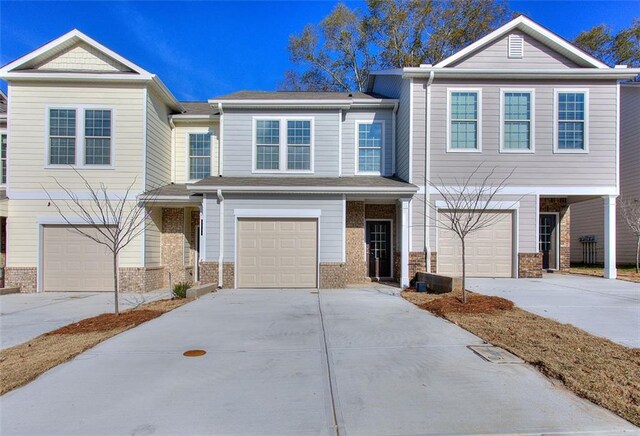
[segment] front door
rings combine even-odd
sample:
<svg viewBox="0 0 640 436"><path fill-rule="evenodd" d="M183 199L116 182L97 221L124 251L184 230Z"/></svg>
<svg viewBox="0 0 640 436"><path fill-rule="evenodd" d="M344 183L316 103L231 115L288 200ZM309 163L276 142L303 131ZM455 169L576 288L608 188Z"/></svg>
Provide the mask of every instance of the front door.
<svg viewBox="0 0 640 436"><path fill-rule="evenodd" d="M542 268L547 270L552 269L557 269L557 214L540 214L540 224L539 235L540 239L539 243L540 247L540 251L542 254Z"/></svg>
<svg viewBox="0 0 640 436"><path fill-rule="evenodd" d="M374 278L388 278L392 276L392 270L391 222L389 221L366 221L366 239L368 250L368 276Z"/></svg>

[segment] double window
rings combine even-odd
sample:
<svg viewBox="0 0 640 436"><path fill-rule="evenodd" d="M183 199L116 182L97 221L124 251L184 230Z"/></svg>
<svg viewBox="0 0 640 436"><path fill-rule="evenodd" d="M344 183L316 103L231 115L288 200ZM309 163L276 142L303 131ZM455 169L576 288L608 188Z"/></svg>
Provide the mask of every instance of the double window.
<svg viewBox="0 0 640 436"><path fill-rule="evenodd" d="M586 91L562 90L556 90L556 108L555 119L556 123L555 148L555 152L586 152L588 149L588 124L587 110L588 100L588 95Z"/></svg>
<svg viewBox="0 0 640 436"><path fill-rule="evenodd" d="M254 158L254 171L265 172L297 171L308 172L312 171L312 162L313 124L311 119L295 119L276 118L272 119L255 119Z"/></svg>
<svg viewBox="0 0 640 436"><path fill-rule="evenodd" d="M112 111L108 109L51 108L48 112L48 133L49 137L48 150L48 165L80 165L85 167L100 166L110 166L112 162Z"/></svg>
<svg viewBox="0 0 640 436"><path fill-rule="evenodd" d="M533 151L533 115L534 111L533 100L533 91L529 90L502 90L502 104L501 147L501 151L506 152L528 152Z"/></svg>
<svg viewBox="0 0 640 436"><path fill-rule="evenodd" d="M481 144L480 140L481 136L480 119L481 112L480 95L480 90L451 90L449 93L449 110L448 151L474 152L481 150Z"/></svg>
<svg viewBox="0 0 640 436"><path fill-rule="evenodd" d="M202 179L211 175L211 158L212 154L211 139L211 135L208 133L193 133L188 135L189 149L189 180L197 180Z"/></svg>
<svg viewBox="0 0 640 436"><path fill-rule="evenodd" d="M356 122L357 130L358 164L358 173L371 174L382 174L384 142L384 126L382 122Z"/></svg>

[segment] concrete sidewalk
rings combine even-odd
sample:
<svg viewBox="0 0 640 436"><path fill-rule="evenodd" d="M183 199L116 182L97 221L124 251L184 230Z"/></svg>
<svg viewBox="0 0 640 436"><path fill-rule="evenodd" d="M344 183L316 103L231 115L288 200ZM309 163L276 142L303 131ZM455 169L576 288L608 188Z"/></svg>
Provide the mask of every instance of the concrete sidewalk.
<svg viewBox="0 0 640 436"><path fill-rule="evenodd" d="M104 313L109 313L114 311L113 293L109 292L94 293L86 292L50 292L46 293L11 294L0 296L0 350L23 343L45 333L74 322ZM169 296L169 293L154 292L145 294L125 293L120 294L120 306L121 310L134 306L143 300L148 301Z"/></svg>
<svg viewBox="0 0 640 436"><path fill-rule="evenodd" d="M0 398L2 417L0 431L3 435L24 434L171 434L334 435L350 435L464 433L529 433L621 431L636 429L629 423L555 385L528 365L497 365L484 361L465 346L483 341L443 319L436 318L397 297L362 289L312 292L305 290L222 291L199 299L103 343L66 364L56 367L30 384ZM206 349L204 357L188 358L181 354L187 349Z"/></svg>
<svg viewBox="0 0 640 436"><path fill-rule="evenodd" d="M613 341L629 347L640 348L640 284L619 280L611 280L595 277L554 273L545 275L543 279L483 279L475 278L467 280L467 288L475 292L507 298L523 309L565 323L569 323L594 335L607 338Z"/></svg>

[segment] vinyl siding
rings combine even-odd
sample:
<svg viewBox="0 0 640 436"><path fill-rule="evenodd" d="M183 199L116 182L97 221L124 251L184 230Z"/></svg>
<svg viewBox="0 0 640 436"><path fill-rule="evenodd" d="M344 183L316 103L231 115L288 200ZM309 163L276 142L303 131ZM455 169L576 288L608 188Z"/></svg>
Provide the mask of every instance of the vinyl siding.
<svg viewBox="0 0 640 436"><path fill-rule="evenodd" d="M369 122L383 122L384 128L384 137L383 154L384 158L383 167L383 175L389 176L392 175L392 157L393 119L393 111L390 109L381 109L376 111L352 110L344 112L344 119L342 123L342 176L352 176L356 174L358 156L357 145L357 141L356 122L362 121Z"/></svg>
<svg viewBox="0 0 640 436"><path fill-rule="evenodd" d="M616 82L593 81L587 82L486 81L480 83L469 81L443 81L436 78L432 91L431 177L437 182L452 183L468 175L483 162L487 170L496 166L501 176L515 170L507 184L514 186L614 187L616 182L616 162L615 143L616 121ZM535 90L535 154L499 153L500 114L500 88L531 88ZM554 88L583 88L589 90L589 153L553 153ZM447 88L482 88L482 153L446 152L447 120ZM424 147L417 139L414 143L414 180L422 182L424 167L417 150ZM416 107L414 118L417 124L424 117ZM418 124L414 131L424 130Z"/></svg>
<svg viewBox="0 0 640 436"><path fill-rule="evenodd" d="M145 229L145 236L144 240L145 244L144 254L145 258L145 266L150 267L161 266L162 264L161 250L162 228L162 208L156 207L151 210Z"/></svg>
<svg viewBox="0 0 640 436"><path fill-rule="evenodd" d="M578 66L573 62L539 41L528 35L518 30L515 30L486 46L482 49L451 65L458 68L530 68L534 69L539 68L577 68ZM508 41L509 35L521 35L524 39L524 56L520 59L512 59L508 58Z"/></svg>
<svg viewBox="0 0 640 436"><path fill-rule="evenodd" d="M115 160L113 169L80 169L81 173L94 187L103 181L112 192L124 192L137 176L137 182L133 192L142 192L144 120L144 89L140 86L116 84L75 84L42 82L26 84L14 83L9 84L10 101L9 114L9 129L11 133L9 156L8 184L12 193L33 193L42 194L42 187L54 192L61 190L54 181L54 177L63 185L71 189L84 191L83 182L73 170L65 168L46 168L46 158L49 139L47 129L48 107L88 105L113 108L113 131L112 144Z"/></svg>
<svg viewBox="0 0 640 436"><path fill-rule="evenodd" d="M132 71L119 62L107 56L101 52L88 45L83 43L79 43L40 65L36 69L44 70L79 71L117 72Z"/></svg>
<svg viewBox="0 0 640 436"><path fill-rule="evenodd" d="M410 104L411 80L403 80L400 90L399 103L397 114L396 125L397 132L396 137L396 174L405 181L409 180L410 153L409 149L410 125L411 108Z"/></svg>
<svg viewBox="0 0 640 436"><path fill-rule="evenodd" d="M171 180L171 128L168 121L168 117L170 112L169 107L153 92L150 89L147 93L147 140L146 163L146 189L151 189L169 184Z"/></svg>
<svg viewBox="0 0 640 436"><path fill-rule="evenodd" d="M629 87L621 86L621 93L620 160L620 192L622 197L640 199L640 87ZM594 235L598 238L597 249L597 261L604 262L604 207L602 198L590 201L578 203L571 205L571 262L579 262L583 261L582 245L579 241L580 237L586 235ZM617 213L617 263L634 263L636 252L635 238L625 221L619 207Z"/></svg>
<svg viewBox="0 0 640 436"><path fill-rule="evenodd" d="M51 219L61 219L53 206L48 206L48 200L10 200L9 207L10 217L8 221L7 260L7 267L36 267L38 262L39 236L39 230L38 217L51 217ZM121 253L119 261L121 267L142 267L142 236L138 236ZM69 216L73 216L70 210L62 203L58 203L62 210ZM136 202L128 202L128 207L135 207Z"/></svg>
<svg viewBox="0 0 640 436"><path fill-rule="evenodd" d="M413 141L411 153L412 167L411 183L424 185L425 169L426 130L426 97L427 89L426 80L414 80L413 87L413 106L412 110L413 116L413 122L412 129Z"/></svg>
<svg viewBox="0 0 640 436"><path fill-rule="evenodd" d="M332 195L322 196L287 196L269 195L259 196L237 195L226 194L224 202L224 262L235 262L235 220L234 209L292 209L296 210L313 209L320 209L321 213L319 229L320 236L319 245L319 262L342 262L342 241L344 237L344 224L342 214L343 201L341 196ZM217 261L219 254L219 208L216 197L207 196L204 201L206 202L206 261Z"/></svg>
<svg viewBox="0 0 640 436"><path fill-rule="evenodd" d="M177 183L185 183L189 181L188 177L189 165L188 159L189 153L189 148L188 135L192 133L210 133L212 136L212 154L211 167L213 176L218 175L218 167L219 143L218 138L219 126L218 122L213 123L207 121L200 123L176 124L174 133L175 143L175 164L173 180Z"/></svg>
<svg viewBox="0 0 640 436"><path fill-rule="evenodd" d="M253 117L308 117L314 119L314 170L313 176L324 177L337 177L339 173L338 165L339 157L339 110L281 110L248 110L226 109L224 114L223 129L224 152L223 157L223 176L264 176L264 173L252 173L253 145ZM269 177L290 176L298 174L303 177L311 174L283 171L279 173L268 173ZM281 138L282 143L287 138Z"/></svg>
<svg viewBox="0 0 640 436"><path fill-rule="evenodd" d="M375 93L389 98L393 98L398 99L401 94L401 90L404 81L401 76L397 75L375 75L374 78L374 82L371 91Z"/></svg>

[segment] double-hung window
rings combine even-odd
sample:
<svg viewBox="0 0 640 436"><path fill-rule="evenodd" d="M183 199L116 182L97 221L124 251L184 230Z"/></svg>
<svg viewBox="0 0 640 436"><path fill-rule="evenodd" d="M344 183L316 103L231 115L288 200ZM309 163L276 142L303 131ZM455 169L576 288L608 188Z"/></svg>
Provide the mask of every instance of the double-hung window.
<svg viewBox="0 0 640 436"><path fill-rule="evenodd" d="M49 114L49 164L54 165L74 165L76 162L76 109L50 109Z"/></svg>
<svg viewBox="0 0 640 436"><path fill-rule="evenodd" d="M311 120L287 120L287 170L310 170L311 144Z"/></svg>
<svg viewBox="0 0 640 436"><path fill-rule="evenodd" d="M7 134L0 134L0 159L1 163L0 172L1 170L0 179L0 185L6 185L7 177Z"/></svg>
<svg viewBox="0 0 640 436"><path fill-rule="evenodd" d="M111 165L111 110L96 110L92 109L84 111L85 137L85 165Z"/></svg>
<svg viewBox="0 0 640 436"><path fill-rule="evenodd" d="M192 134L189 134L189 180L197 180L202 179L211 175L211 135L208 133L196 133Z"/></svg>
<svg viewBox="0 0 640 436"><path fill-rule="evenodd" d="M533 93L530 91L504 91L502 95L503 96L502 121L502 151L521 152L533 151Z"/></svg>
<svg viewBox="0 0 640 436"><path fill-rule="evenodd" d="M357 122L358 166L358 173L373 173L378 174L382 173L383 153L383 147L384 143L383 134L383 123L379 122Z"/></svg>
<svg viewBox="0 0 640 436"><path fill-rule="evenodd" d="M449 151L480 151L480 95L479 91L471 90L455 90L450 92L449 97L449 142L448 147Z"/></svg>
<svg viewBox="0 0 640 436"><path fill-rule="evenodd" d="M556 91L556 103L557 107L556 118L556 151L561 152L581 152L587 150L587 109L588 97L586 91Z"/></svg>
<svg viewBox="0 0 640 436"><path fill-rule="evenodd" d="M280 120L256 120L256 170L279 170L280 166Z"/></svg>

